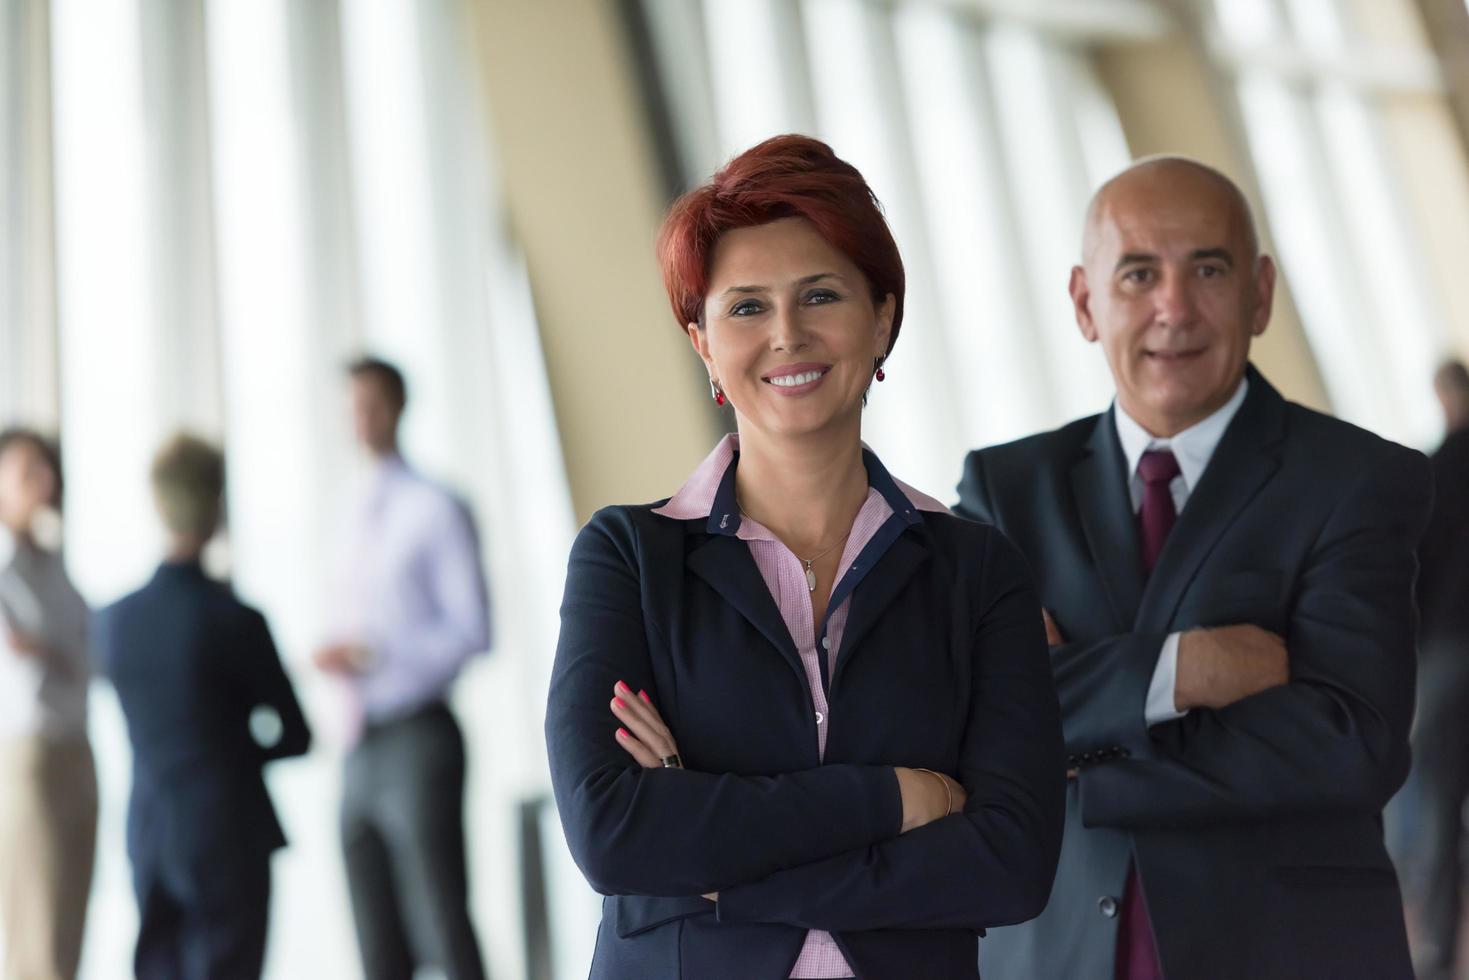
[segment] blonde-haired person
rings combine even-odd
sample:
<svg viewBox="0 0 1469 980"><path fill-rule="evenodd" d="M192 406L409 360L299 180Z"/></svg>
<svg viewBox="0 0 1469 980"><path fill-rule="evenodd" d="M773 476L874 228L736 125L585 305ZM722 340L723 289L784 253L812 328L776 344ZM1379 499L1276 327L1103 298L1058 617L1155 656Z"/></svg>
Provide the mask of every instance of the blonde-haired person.
<svg viewBox="0 0 1469 980"><path fill-rule="evenodd" d="M78 967L93 869L97 807L96 772L86 732L89 673L86 650L89 610L69 579L59 552L43 544L46 518L60 510L63 486L60 452L55 443L33 429L13 428L0 432L0 913L5 935L5 978L71 978Z"/></svg>
<svg viewBox="0 0 1469 980"><path fill-rule="evenodd" d="M138 980L168 980L185 977L259 977L264 957L270 890L270 857L286 843L261 775L265 762L307 752L311 735L262 615L204 573L199 558L221 522L225 481L224 458L217 448L191 435L169 439L154 458L151 475L155 504L167 534L167 555L149 584L100 613L97 628L99 663L117 689L135 755L127 838L141 920L134 965ZM279 722L267 745L252 735L252 717L263 710Z"/></svg>

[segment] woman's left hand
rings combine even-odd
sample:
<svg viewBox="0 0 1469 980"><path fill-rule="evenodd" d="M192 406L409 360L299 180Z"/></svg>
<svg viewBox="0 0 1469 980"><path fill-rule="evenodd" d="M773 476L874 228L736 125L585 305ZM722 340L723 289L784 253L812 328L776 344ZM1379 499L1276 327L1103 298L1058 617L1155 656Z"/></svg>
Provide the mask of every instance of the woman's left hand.
<svg viewBox="0 0 1469 980"><path fill-rule="evenodd" d="M639 691L635 696L625 683L619 681L615 688L611 706L613 715L626 726L617 730L616 737L618 744L644 768L665 768L663 758L677 758L678 752L673 736L645 691ZM719 893L713 892L701 896L712 902L717 902ZM683 768L681 761L671 768Z"/></svg>
<svg viewBox="0 0 1469 980"><path fill-rule="evenodd" d="M675 740L645 691L639 691L636 695L620 680L615 686L611 707L612 713L625 726L618 729L615 736L618 743L643 768L682 768L681 760L672 766L665 766L664 759L678 759L678 750Z"/></svg>

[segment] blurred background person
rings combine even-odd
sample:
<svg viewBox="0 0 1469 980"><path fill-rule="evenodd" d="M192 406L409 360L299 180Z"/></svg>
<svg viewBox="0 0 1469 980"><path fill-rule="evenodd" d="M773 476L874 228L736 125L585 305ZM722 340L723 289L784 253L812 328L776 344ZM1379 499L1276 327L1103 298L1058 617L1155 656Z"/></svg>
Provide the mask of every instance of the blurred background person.
<svg viewBox="0 0 1469 980"><path fill-rule="evenodd" d="M93 871L98 799L93 757L87 735L87 708L90 673L87 655L88 608L69 579L54 536L42 529L61 509L63 485L59 446L33 429L13 428L0 432L0 916L6 936L4 975L8 980L49 980L73 977L78 967Z"/></svg>
<svg viewBox="0 0 1469 980"><path fill-rule="evenodd" d="M225 474L221 451L194 437L179 434L157 452L151 474L154 499L168 538L165 557L148 584L99 613L95 640L100 668L112 682L125 716L134 755L127 839L140 920L133 967L139 980L204 980L259 977L266 947L273 853L287 844L263 779L262 766L273 760L305 754L312 738L263 616L205 573L200 557L221 523Z"/></svg>
<svg viewBox="0 0 1469 980"><path fill-rule="evenodd" d="M466 661L490 647L489 607L476 527L465 503L416 472L400 455L397 432L408 397L402 372L383 360L368 357L348 367L354 437L373 465L365 489L353 505L342 563L338 636L315 653L316 666L345 680L359 727L345 767L340 831L364 972L372 980L409 980L418 966L437 966L452 980L480 980L485 972L469 912L463 812L466 765L462 733L446 699Z"/></svg>
<svg viewBox="0 0 1469 980"><path fill-rule="evenodd" d="M1410 846L1410 860L1417 873L1410 880L1421 880L1421 938L1416 960L1421 980L1451 980L1462 919L1461 897L1464 806L1469 796L1469 371L1460 360L1444 363L1434 375L1434 389L1444 412L1445 438L1431 457L1435 493L1432 513L1419 551L1420 665L1418 714L1414 734L1417 823L1422 832Z"/></svg>

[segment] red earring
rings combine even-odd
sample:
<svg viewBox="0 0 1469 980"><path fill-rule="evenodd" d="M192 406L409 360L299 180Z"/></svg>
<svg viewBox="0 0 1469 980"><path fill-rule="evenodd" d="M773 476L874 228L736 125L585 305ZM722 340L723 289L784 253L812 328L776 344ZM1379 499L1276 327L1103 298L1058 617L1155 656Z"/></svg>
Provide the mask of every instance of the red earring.
<svg viewBox="0 0 1469 980"><path fill-rule="evenodd" d="M875 380L881 383L885 378L885 374L882 367L882 359L877 359L876 363Z"/></svg>
<svg viewBox="0 0 1469 980"><path fill-rule="evenodd" d="M715 381L711 377L710 382L711 396L717 405L722 407L726 402L726 398L723 392Z"/></svg>

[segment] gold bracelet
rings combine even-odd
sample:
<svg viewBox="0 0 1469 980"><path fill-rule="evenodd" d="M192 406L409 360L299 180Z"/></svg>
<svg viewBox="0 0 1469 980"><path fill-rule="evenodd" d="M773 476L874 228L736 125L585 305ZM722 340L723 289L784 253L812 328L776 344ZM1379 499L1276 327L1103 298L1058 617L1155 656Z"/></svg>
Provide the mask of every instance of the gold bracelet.
<svg viewBox="0 0 1469 980"><path fill-rule="evenodd" d="M947 780L943 776L932 770L917 767L916 771L930 774L939 780L944 789L946 798L946 811L945 816L952 815L953 811L952 806L952 791Z"/></svg>

